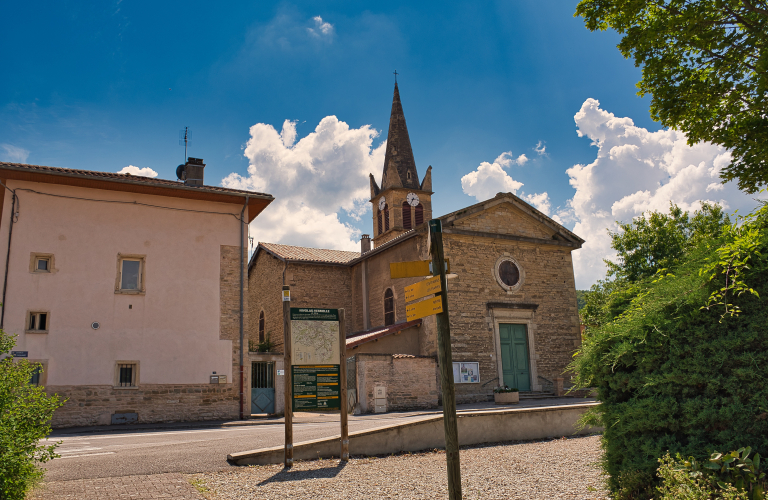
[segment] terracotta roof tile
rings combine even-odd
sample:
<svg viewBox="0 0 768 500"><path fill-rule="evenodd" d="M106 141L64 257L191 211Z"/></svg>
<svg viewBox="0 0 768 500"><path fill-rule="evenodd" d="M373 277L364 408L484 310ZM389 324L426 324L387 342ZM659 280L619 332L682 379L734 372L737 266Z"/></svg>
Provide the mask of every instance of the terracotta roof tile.
<svg viewBox="0 0 768 500"><path fill-rule="evenodd" d="M393 325L377 327L366 331L355 332L347 336L346 341L346 345L348 349L370 342L389 335L394 334L403 330L421 325L422 321L420 318L412 321L393 324Z"/></svg>
<svg viewBox="0 0 768 500"><path fill-rule="evenodd" d="M294 261L320 262L340 264L345 264L360 256L360 252L345 251L328 249L322 249L270 243L259 242L259 246L281 258Z"/></svg>
<svg viewBox="0 0 768 500"><path fill-rule="evenodd" d="M6 162L0 162L0 169L6 168L58 175L63 175L112 181L130 182L165 187L185 187L184 182L162 179L145 177L127 174L63 168L35 165ZM191 188L227 194L256 194L266 196L270 195L256 192L206 185L197 187L191 186Z"/></svg>

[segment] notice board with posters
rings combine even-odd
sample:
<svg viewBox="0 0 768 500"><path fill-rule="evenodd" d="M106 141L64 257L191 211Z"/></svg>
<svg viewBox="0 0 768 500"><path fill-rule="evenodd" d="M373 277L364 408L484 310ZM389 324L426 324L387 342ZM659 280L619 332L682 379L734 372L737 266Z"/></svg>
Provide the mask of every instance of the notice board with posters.
<svg viewBox="0 0 768 500"><path fill-rule="evenodd" d="M312 308L290 308L291 327L292 389L292 407L294 411L340 409L340 348L339 317L337 309Z"/></svg>

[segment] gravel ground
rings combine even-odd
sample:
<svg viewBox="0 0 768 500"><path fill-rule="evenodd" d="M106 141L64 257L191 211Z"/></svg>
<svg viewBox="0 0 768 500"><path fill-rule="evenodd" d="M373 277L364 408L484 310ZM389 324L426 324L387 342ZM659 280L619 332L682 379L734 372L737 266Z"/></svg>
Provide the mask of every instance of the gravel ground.
<svg viewBox="0 0 768 500"><path fill-rule="evenodd" d="M281 465L241 467L219 472L186 475L188 479L208 500L287 499L295 500L325 498L344 499L373 498L422 499L447 499L445 451L428 452L381 457L353 458L343 467L338 460L297 461L291 471L284 471ZM546 441L502 443L461 448L463 498L468 499L608 499L596 462L600 459L599 436L588 436Z"/></svg>

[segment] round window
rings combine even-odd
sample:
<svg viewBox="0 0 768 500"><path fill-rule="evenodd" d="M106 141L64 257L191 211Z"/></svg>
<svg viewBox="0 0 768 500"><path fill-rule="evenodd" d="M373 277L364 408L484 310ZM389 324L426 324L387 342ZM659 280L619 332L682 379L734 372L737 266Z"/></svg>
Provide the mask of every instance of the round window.
<svg viewBox="0 0 768 500"><path fill-rule="evenodd" d="M497 281L506 291L513 291L518 289L521 287L524 280L524 273L518 262L514 259L510 257L504 256L498 260L495 267L495 272Z"/></svg>

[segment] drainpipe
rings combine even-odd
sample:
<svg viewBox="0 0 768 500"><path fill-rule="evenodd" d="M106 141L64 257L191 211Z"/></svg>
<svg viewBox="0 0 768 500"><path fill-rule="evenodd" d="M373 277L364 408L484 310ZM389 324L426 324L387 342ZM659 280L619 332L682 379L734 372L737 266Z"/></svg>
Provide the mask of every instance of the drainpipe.
<svg viewBox="0 0 768 500"><path fill-rule="evenodd" d="M244 244L244 226L245 222L244 215L250 198L246 194L245 203L241 211L240 224L240 296L239 319L240 353L239 367L240 377L240 419L244 420L244 398L245 394L244 389L244 254L245 249Z"/></svg>
<svg viewBox="0 0 768 500"><path fill-rule="evenodd" d="M2 302L0 305L3 308L0 312L0 330L2 330L4 325L4 318L6 299L7 284L9 264L9 260L11 245L12 232L15 214L16 196L15 192L13 193L9 229L9 236L6 259L5 268L3 289L2 298Z"/></svg>

